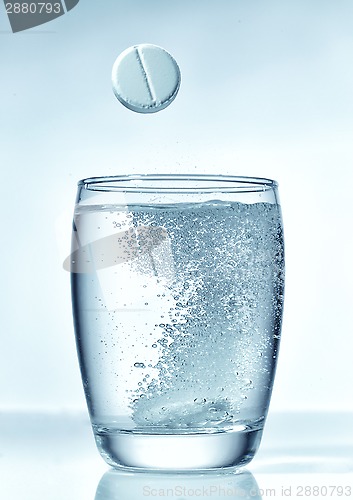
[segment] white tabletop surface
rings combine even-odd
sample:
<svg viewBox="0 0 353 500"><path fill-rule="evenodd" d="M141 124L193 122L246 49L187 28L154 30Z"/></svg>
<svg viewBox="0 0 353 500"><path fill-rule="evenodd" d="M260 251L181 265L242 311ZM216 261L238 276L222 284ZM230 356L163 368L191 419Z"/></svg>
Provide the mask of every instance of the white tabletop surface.
<svg viewBox="0 0 353 500"><path fill-rule="evenodd" d="M253 461L239 473L216 475L166 475L116 472L107 466L96 449L88 417L84 414L53 413L49 414L2 412L0 416L0 500L132 500L141 500L147 498L254 498L261 499L274 498L353 498L353 413L270 413L260 449Z"/></svg>

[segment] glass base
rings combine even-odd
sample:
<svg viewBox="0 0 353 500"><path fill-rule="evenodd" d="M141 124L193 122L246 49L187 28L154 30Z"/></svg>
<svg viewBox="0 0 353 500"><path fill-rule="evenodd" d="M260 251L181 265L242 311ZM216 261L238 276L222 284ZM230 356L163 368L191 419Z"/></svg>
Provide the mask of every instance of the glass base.
<svg viewBox="0 0 353 500"><path fill-rule="evenodd" d="M244 429L234 431L213 433L165 434L145 434L129 432L99 430L95 429L95 437L98 448L102 456L109 465L118 468L146 471L156 470L161 471L207 471L233 468L247 464L254 456L259 446L262 434L262 429Z"/></svg>

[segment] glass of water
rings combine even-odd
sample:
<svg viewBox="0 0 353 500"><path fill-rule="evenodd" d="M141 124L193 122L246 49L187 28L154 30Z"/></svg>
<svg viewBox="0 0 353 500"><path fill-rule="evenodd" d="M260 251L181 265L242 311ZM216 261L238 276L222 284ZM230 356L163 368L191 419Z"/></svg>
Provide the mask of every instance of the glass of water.
<svg viewBox="0 0 353 500"><path fill-rule="evenodd" d="M282 222L276 182L268 179L213 175L132 175L126 176L91 178L79 182L73 225L72 252L70 257L73 309L77 346L84 388L95 438L101 455L111 466L145 470L217 470L246 464L252 459L259 445L268 409L274 379L281 330L284 284L284 252Z"/></svg>

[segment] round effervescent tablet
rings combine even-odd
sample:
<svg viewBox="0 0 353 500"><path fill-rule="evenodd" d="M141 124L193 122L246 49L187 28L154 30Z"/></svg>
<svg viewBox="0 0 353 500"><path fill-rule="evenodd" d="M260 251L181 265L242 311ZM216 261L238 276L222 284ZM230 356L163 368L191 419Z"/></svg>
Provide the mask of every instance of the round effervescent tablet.
<svg viewBox="0 0 353 500"><path fill-rule="evenodd" d="M180 87L181 75L179 67L175 60L167 51L160 47L150 44L141 44L130 47L120 54L114 64L112 74L113 90L118 100L125 106L133 111L141 113L153 113L161 110L167 107L175 98Z"/></svg>

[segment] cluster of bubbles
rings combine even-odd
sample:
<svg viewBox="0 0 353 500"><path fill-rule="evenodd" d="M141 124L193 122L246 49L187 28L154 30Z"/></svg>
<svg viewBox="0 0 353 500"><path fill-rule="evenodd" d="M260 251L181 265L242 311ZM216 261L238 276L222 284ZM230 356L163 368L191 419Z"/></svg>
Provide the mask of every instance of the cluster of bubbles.
<svg viewBox="0 0 353 500"><path fill-rule="evenodd" d="M263 418L273 375L281 321L283 292L283 241L280 214L276 206L264 203L252 204L215 202L205 204L148 210L139 210L133 213L134 224L146 227L162 227L170 240L173 259L173 280L167 288L173 299L167 318L155 325L160 338L151 345L151 349L160 348L158 362L152 366L141 360L133 366L141 370L141 380L131 396L131 408L134 422L138 427L161 426L176 429L219 427L230 427L236 422ZM161 254L158 269L168 265ZM154 250L154 258L158 260L158 250Z"/></svg>

